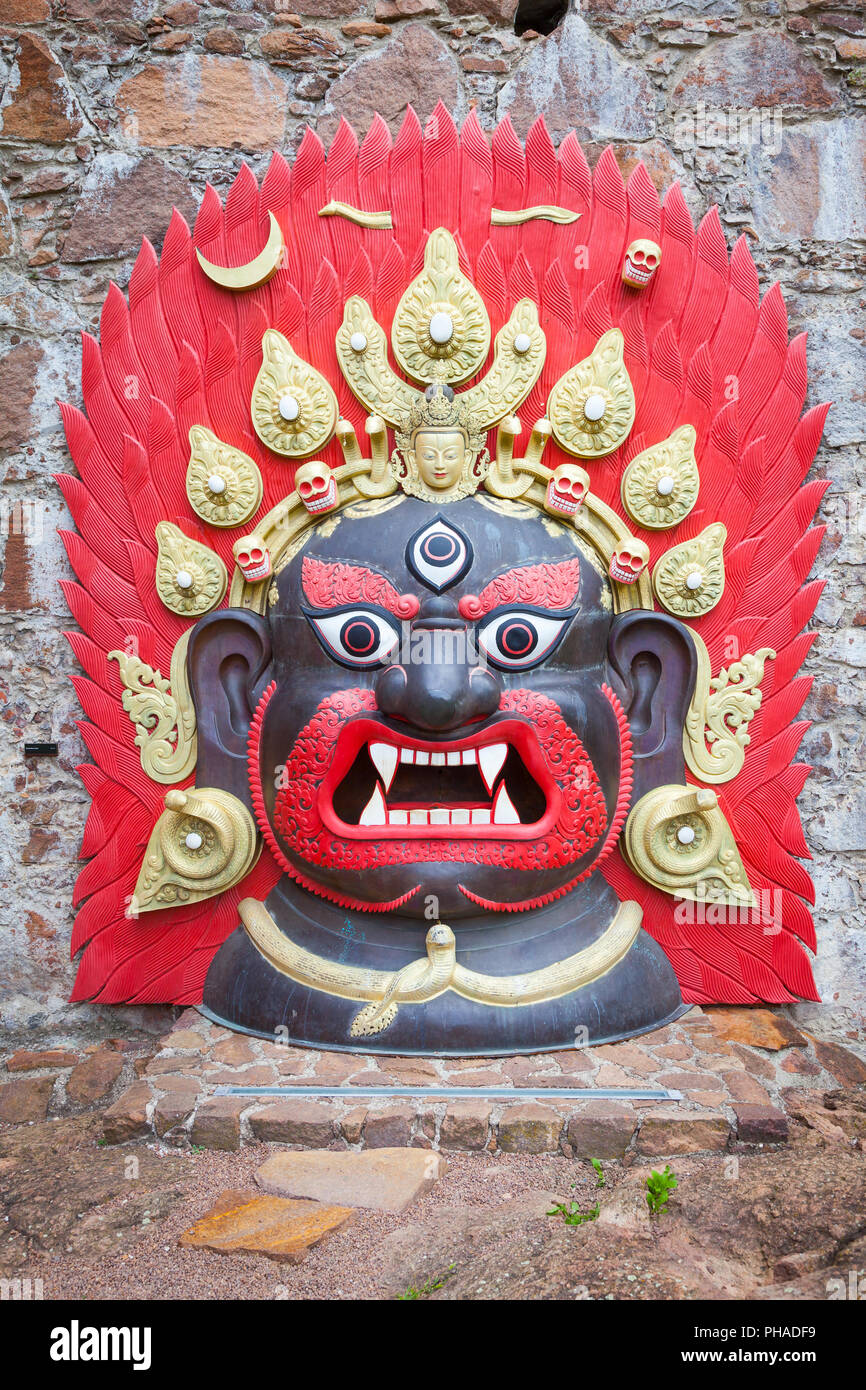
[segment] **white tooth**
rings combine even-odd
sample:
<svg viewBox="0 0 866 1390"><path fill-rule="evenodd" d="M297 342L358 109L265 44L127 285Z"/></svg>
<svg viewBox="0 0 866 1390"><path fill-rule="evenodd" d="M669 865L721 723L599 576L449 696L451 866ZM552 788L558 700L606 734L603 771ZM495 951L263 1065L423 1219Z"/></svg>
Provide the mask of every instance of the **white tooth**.
<svg viewBox="0 0 866 1390"><path fill-rule="evenodd" d="M451 810L451 819L450 823L453 825L465 825L470 823L470 811L466 808L455 808Z"/></svg>
<svg viewBox="0 0 866 1390"><path fill-rule="evenodd" d="M381 743L371 743L369 747L369 753L374 764L381 777L386 795L390 788L395 772L398 759L398 749L392 745Z"/></svg>
<svg viewBox="0 0 866 1390"><path fill-rule="evenodd" d="M429 811L429 820L431 825L438 824L449 824L449 812L447 808L435 807Z"/></svg>
<svg viewBox="0 0 866 1390"><path fill-rule="evenodd" d="M426 825L428 822L428 814L427 810L414 809L409 812L409 823L413 825Z"/></svg>
<svg viewBox="0 0 866 1390"><path fill-rule="evenodd" d="M462 761L464 765L469 764L476 764L476 749L468 749L463 751L462 756Z"/></svg>
<svg viewBox="0 0 866 1390"><path fill-rule="evenodd" d="M508 795L504 783L500 787L493 809L493 823L498 824L520 824L520 818Z"/></svg>
<svg viewBox="0 0 866 1390"><path fill-rule="evenodd" d="M445 765L446 761L446 756L444 753L434 752L431 756L431 764L437 766Z"/></svg>
<svg viewBox="0 0 866 1390"><path fill-rule="evenodd" d="M359 825L383 825L387 823L387 813L381 787L377 781L374 792L361 815Z"/></svg>
<svg viewBox="0 0 866 1390"><path fill-rule="evenodd" d="M415 762L419 765L426 765L429 763L430 757L429 753L425 751L417 751L415 755Z"/></svg>
<svg viewBox="0 0 866 1390"><path fill-rule="evenodd" d="M447 765L451 766L460 765L461 763L461 756L460 752L447 752Z"/></svg>
<svg viewBox="0 0 866 1390"><path fill-rule="evenodd" d="M415 755L414 750L403 747L400 752L400 760L404 763L413 763L415 760Z"/></svg>
<svg viewBox="0 0 866 1390"><path fill-rule="evenodd" d="M489 824L491 816L489 809L473 809L471 812L471 824Z"/></svg>
<svg viewBox="0 0 866 1390"><path fill-rule="evenodd" d="M409 813L405 810L393 810L388 812L388 823L394 825L407 825L409 822Z"/></svg>
<svg viewBox="0 0 866 1390"><path fill-rule="evenodd" d="M499 743L478 748L478 763L488 791L492 793L494 782L503 765L506 758L508 749L506 743Z"/></svg>

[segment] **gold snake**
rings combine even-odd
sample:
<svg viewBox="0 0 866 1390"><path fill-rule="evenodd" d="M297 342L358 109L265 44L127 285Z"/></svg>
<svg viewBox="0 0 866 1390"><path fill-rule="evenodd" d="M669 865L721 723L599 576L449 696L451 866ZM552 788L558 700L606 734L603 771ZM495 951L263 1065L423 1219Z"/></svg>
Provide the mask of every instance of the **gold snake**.
<svg viewBox="0 0 866 1390"><path fill-rule="evenodd" d="M426 937L427 954L395 972L372 970L326 959L299 946L280 931L264 904L251 897L240 902L239 913L248 936L269 964L298 983L342 998L371 1001L353 1018L350 1036L366 1036L383 1031L394 1021L400 1004L427 1002L450 989L468 999L488 1006L517 1008L564 996L602 976L623 958L634 943L641 926L642 908L634 901L623 902L605 933L584 949L548 966L522 974L495 976L471 970L456 961L456 938L450 927L439 922L430 928Z"/></svg>

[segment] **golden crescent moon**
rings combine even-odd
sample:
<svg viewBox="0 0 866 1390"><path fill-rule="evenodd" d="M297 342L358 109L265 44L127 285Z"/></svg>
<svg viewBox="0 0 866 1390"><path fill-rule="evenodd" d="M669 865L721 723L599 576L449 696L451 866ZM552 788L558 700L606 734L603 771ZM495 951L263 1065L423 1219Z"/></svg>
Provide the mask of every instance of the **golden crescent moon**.
<svg viewBox="0 0 866 1390"><path fill-rule="evenodd" d="M197 259L204 274L215 283L224 288L237 292L255 289L266 283L280 267L284 246L281 229L273 212L269 212L270 225L268 238L265 247L252 261L238 267L221 267L210 262L196 249Z"/></svg>

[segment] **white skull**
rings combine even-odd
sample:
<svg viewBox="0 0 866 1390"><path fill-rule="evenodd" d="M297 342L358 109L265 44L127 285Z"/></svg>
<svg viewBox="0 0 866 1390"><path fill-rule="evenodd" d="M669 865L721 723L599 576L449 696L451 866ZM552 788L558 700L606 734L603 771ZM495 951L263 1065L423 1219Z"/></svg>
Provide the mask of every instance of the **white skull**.
<svg viewBox="0 0 866 1390"><path fill-rule="evenodd" d="M233 553L237 564L247 582L256 583L271 575L271 562L270 553L262 536L257 533L252 533L234 542Z"/></svg>
<svg viewBox="0 0 866 1390"><path fill-rule="evenodd" d="M629 537L625 541L614 547L609 566L610 577L619 583L632 584L637 581L649 562L649 547L645 542Z"/></svg>
<svg viewBox="0 0 866 1390"><path fill-rule="evenodd" d="M337 484L329 466L321 461L315 460L301 465L295 476L295 486L303 504L310 514L319 514L333 510L337 503Z"/></svg>
<svg viewBox="0 0 866 1390"><path fill-rule="evenodd" d="M622 274L622 280L625 284L635 288L642 288L649 284L660 264L662 252L659 244L647 239L639 239L632 242L626 251Z"/></svg>
<svg viewBox="0 0 866 1390"><path fill-rule="evenodd" d="M569 517L573 517L586 498L590 484L590 478L586 470L575 464L565 463L556 468L548 485L545 504L547 510L554 514Z"/></svg>

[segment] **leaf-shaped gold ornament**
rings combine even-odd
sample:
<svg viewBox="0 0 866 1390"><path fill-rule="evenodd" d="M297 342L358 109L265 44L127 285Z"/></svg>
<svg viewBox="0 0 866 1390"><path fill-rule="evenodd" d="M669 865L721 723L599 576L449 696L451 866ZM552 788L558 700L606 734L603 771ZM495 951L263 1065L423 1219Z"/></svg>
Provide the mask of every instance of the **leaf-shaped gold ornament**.
<svg viewBox="0 0 866 1390"><path fill-rule="evenodd" d="M196 618L218 606L225 594L228 584L228 573L223 561L209 548L189 538L173 523L164 521L157 524L155 531L158 548L155 578L155 586L159 597L165 606L180 616Z"/></svg>
<svg viewBox="0 0 866 1390"><path fill-rule="evenodd" d="M631 460L622 478L621 493L624 506L629 516L639 525L649 530L666 530L682 522L694 506L698 496L700 482L695 453L696 431L692 425L686 424L677 429L665 440L643 451Z"/></svg>
<svg viewBox="0 0 866 1390"><path fill-rule="evenodd" d="M278 330L268 329L262 339L263 360L253 388L250 408L253 425L260 439L274 452L293 459L304 458L322 449L334 432L338 411L336 395L325 378L295 353L287 339Z"/></svg>
<svg viewBox="0 0 866 1390"><path fill-rule="evenodd" d="M624 339L621 331L614 328L602 335L591 355L567 371L554 386L549 399L548 414L556 441L565 451L582 458L602 457L619 448L634 424L635 400L632 385L623 361Z"/></svg>
<svg viewBox="0 0 866 1390"><path fill-rule="evenodd" d="M656 597L666 610L675 616L687 620L701 617L715 607L724 593L725 581L723 548L727 533L723 523L713 523L704 529L699 535L668 550L655 565L652 577Z"/></svg>
<svg viewBox="0 0 866 1390"><path fill-rule="evenodd" d="M261 504L263 489L262 478L256 463L244 452L224 442L208 428L196 424L189 429L191 452L186 479L187 496L196 514L212 526L233 527L242 525L253 516Z"/></svg>
<svg viewBox="0 0 866 1390"><path fill-rule="evenodd" d="M487 358L492 328L481 295L460 270L457 246L451 234L441 226L429 235L425 249L424 269L408 287L397 306L392 325L392 346L396 360L409 377L424 384L437 380L453 384L464 381L478 371Z"/></svg>

